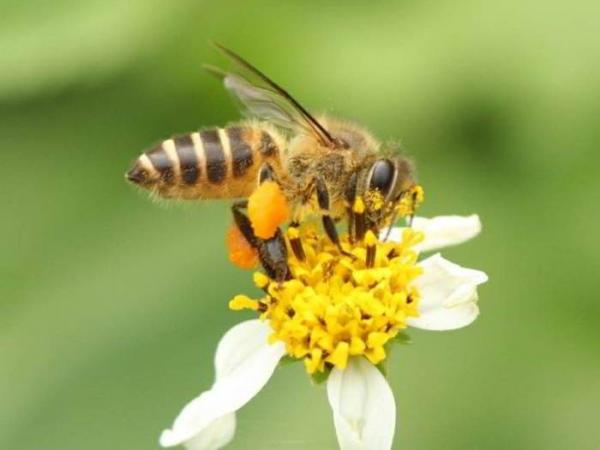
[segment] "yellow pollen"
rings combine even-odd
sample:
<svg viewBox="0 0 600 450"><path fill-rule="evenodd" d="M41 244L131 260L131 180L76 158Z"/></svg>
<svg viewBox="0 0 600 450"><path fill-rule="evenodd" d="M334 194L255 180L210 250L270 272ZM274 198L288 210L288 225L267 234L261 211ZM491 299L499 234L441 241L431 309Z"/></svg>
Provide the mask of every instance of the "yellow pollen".
<svg viewBox="0 0 600 450"><path fill-rule="evenodd" d="M397 210L400 217L408 216L413 214L419 205L423 202L424 198L424 192L423 188L419 185L415 185L405 192L397 206Z"/></svg>
<svg viewBox="0 0 600 450"><path fill-rule="evenodd" d="M300 233L299 228L295 226L292 226L288 228L286 232L288 238L291 239L297 239L300 237Z"/></svg>
<svg viewBox="0 0 600 450"><path fill-rule="evenodd" d="M374 232L370 230L368 230L365 235L365 237L364 241L367 246L373 246L377 244L378 240Z"/></svg>
<svg viewBox="0 0 600 450"><path fill-rule="evenodd" d="M411 192L415 199L415 204L416 202L417 206L421 204L424 200L424 191L421 185L416 185L410 190L413 192Z"/></svg>
<svg viewBox="0 0 600 450"><path fill-rule="evenodd" d="M365 209L365 205L364 202L361 197L357 197L355 200L353 207L353 212L359 214L360 214L364 213Z"/></svg>
<svg viewBox="0 0 600 450"><path fill-rule="evenodd" d="M370 205L370 209L377 211L383 208L384 204L384 197L379 190L370 190L365 193L365 201Z"/></svg>
<svg viewBox="0 0 600 450"><path fill-rule="evenodd" d="M386 359L386 347L399 332L407 327L407 318L418 316L419 293L413 282L421 273L413 246L423 239L422 233L406 228L401 242L380 242L374 232L368 230L362 243L350 243L346 234L340 237L342 245L350 250L350 255L340 253L338 247L314 228L302 226L286 233L289 239L301 239L306 257L301 261L291 255L288 260L292 279L279 283L262 273L254 273L255 285L266 292L258 301L239 294L230 303L231 310L248 309L258 311L262 320L267 320L273 330L269 342L283 342L290 357L303 360L308 373L325 372L334 367L344 370L350 356L363 356L376 365ZM353 210L364 208L363 200L357 199ZM368 253L375 251L370 265L366 264Z"/></svg>

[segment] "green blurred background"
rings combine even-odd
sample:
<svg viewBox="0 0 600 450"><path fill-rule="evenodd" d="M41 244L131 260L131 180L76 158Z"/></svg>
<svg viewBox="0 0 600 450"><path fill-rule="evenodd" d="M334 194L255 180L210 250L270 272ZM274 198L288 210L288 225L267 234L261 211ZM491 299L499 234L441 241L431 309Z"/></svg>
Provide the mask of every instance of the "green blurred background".
<svg viewBox="0 0 600 450"><path fill-rule="evenodd" d="M506 1L289 2L101 0L0 1L0 134L2 219L0 223L0 448L58 450L155 449L160 431L170 424L182 405L211 383L214 346L227 328L250 315L228 312L226 304L233 294L252 291L250 276L228 264L222 239L229 219L225 204L162 205L150 201L122 180L124 171L140 151L168 135L236 120L238 115L229 97L200 66L225 62L207 43L213 39L233 48L273 76L312 109L358 120L384 140L399 140L416 161L427 196L423 215L480 213L485 230L477 240L443 253L463 265L484 269L492 280L480 290L482 315L472 327L450 333L412 332L414 344L395 351L390 374L400 413L394 449L473 450L478 449L600 449L599 412L600 398L599 208L600 68L599 5L597 1L510 0ZM240 413L238 434L230 449L336 449L335 437L324 388L312 388L300 365L282 367L267 388Z"/></svg>

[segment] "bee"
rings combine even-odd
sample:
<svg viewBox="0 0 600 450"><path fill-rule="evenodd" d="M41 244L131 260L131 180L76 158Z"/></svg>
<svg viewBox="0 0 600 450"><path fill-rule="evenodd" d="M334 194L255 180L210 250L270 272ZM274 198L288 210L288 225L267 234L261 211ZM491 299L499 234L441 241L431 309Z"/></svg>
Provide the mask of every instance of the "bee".
<svg viewBox="0 0 600 450"><path fill-rule="evenodd" d="M376 233L393 223L398 216L411 216L422 194L416 183L413 165L408 158L387 149L364 127L326 115L315 117L279 85L233 51L216 45L234 64L238 71L227 72L208 66L207 70L222 80L223 85L239 102L248 118L223 128L209 128L170 138L140 155L126 175L129 181L150 191L158 197L180 199L237 199L232 208L234 222L244 238L257 252L267 273L280 281L290 276L286 261L287 247L278 223L271 231L257 233L253 222L244 211L248 206L248 199L257 187L267 182L276 183L286 202L292 226L297 226L307 215L320 216L327 237L344 252L336 226L337 222L346 218L351 242L362 240L369 229ZM274 214L281 203L268 201L261 205L262 214ZM304 259L302 247L297 238L292 238L289 245L297 258Z"/></svg>

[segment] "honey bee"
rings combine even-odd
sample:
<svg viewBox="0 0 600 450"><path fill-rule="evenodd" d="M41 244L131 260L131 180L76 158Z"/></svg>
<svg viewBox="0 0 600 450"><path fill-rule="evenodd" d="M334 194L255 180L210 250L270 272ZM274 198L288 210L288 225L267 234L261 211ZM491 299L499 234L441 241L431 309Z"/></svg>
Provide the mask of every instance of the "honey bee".
<svg viewBox="0 0 600 450"><path fill-rule="evenodd" d="M248 119L223 128L205 129L162 141L159 145L141 154L126 175L128 180L160 197L182 199L239 199L232 206L234 221L244 238L258 253L263 267L273 277L283 281L289 274L286 263L287 249L281 230L275 227L269 235L258 235L244 210L248 205L247 199L259 185L268 181L276 183L289 206L291 225L295 226L308 215L320 216L325 231L330 240L344 253L335 223L346 218L351 242L362 240L368 229L377 232L394 222L397 216L411 216L421 194L415 180L413 165L408 158L385 149L364 127L324 115L317 118L311 114L285 90L248 62L232 51L216 45L236 65L237 72L226 72L210 67L206 68L222 80L224 86L241 104ZM304 258L300 242L290 238L290 247L298 258ZM264 205L264 214L269 214L270 202Z"/></svg>

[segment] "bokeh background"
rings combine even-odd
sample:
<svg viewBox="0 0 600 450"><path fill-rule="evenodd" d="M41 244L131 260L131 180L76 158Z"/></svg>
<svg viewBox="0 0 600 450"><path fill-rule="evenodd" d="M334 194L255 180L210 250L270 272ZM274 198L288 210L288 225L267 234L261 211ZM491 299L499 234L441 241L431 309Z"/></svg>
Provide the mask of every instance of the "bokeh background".
<svg viewBox="0 0 600 450"><path fill-rule="evenodd" d="M225 329L250 315L226 310L232 294L253 291L249 274L229 265L222 240L230 218L224 203L169 205L153 203L122 180L124 171L140 151L169 135L236 120L239 114L219 84L202 71L202 63L225 63L207 42L217 40L237 50L285 86L314 111L325 111L362 122L383 140L398 140L415 159L428 198L421 211L423 215L480 213L485 229L478 239L443 253L459 263L488 271L491 281L480 290L482 315L472 327L450 333L412 332L413 344L395 351L390 376L400 412L394 449L496 449L599 449L600 355L599 241L600 41L598 31L600 7L597 1L516 0L498 1L462 0L373 2L113 0L0 1L0 155L2 160L0 246L0 449L82 450L155 449L158 436L188 400L212 383L212 352ZM238 434L230 449L336 449L334 433L324 388L311 386L300 365L282 367L265 390L240 413Z"/></svg>

